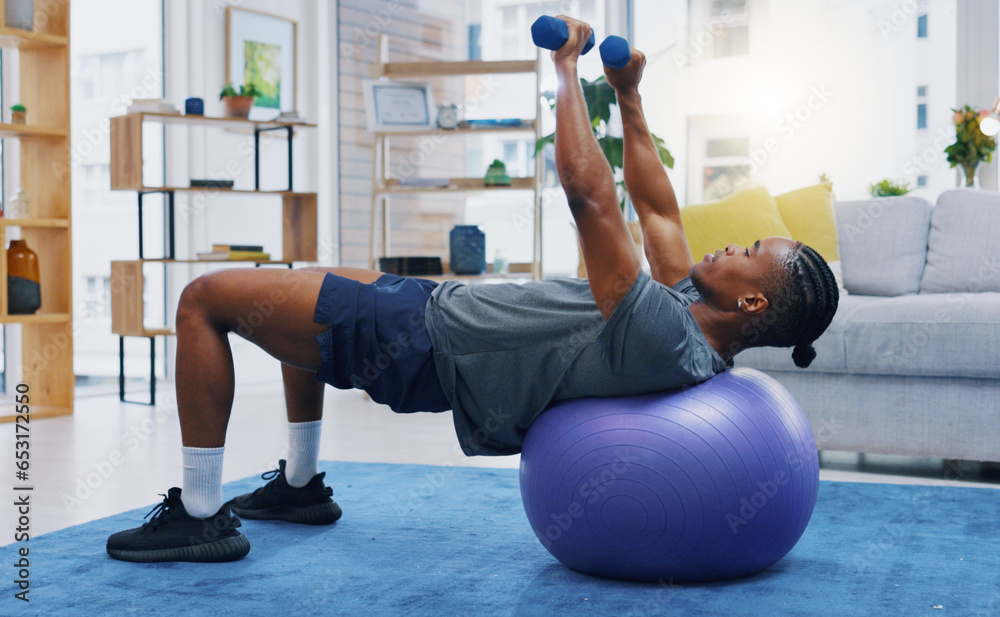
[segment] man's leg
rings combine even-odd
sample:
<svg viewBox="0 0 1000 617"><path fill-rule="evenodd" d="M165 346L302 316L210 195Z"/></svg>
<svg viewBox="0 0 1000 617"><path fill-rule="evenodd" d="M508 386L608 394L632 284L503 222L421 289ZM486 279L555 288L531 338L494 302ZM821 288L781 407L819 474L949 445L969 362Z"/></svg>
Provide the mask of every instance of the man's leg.
<svg viewBox="0 0 1000 617"><path fill-rule="evenodd" d="M237 559L249 552L249 544L236 529L239 523L229 518L229 508L221 503L221 459L234 393L234 369L228 334L233 332L257 345L282 363L313 374L320 369L321 357L316 337L328 327L312 321L324 274L316 271L231 269L212 272L191 282L182 293L177 313L176 389L185 463L185 490L171 489L156 515L145 526L113 535L108 542L108 553L114 557L132 561L220 561ZM343 269L331 271L364 283L375 281L381 273L363 270ZM187 512L189 484L193 513Z"/></svg>
<svg viewBox="0 0 1000 617"><path fill-rule="evenodd" d="M287 416L288 446L287 460L280 460L276 472L265 473L263 477L268 483L254 491L234 498L231 503L233 512L242 517L260 520L278 520L315 525L334 523L342 514L340 507L332 499L332 490L323 483L324 473L317 472L322 424L323 397L325 384L316 380L317 371L299 368L283 362L282 371ZM365 283L371 283L383 274L366 270L338 268L306 268L299 271L325 276L328 272Z"/></svg>
<svg viewBox="0 0 1000 617"><path fill-rule="evenodd" d="M176 388L183 446L210 448L223 446L233 399L234 369L228 334L233 332L253 343L283 363L313 373L320 369L321 355L316 337L328 327L313 322L316 303L325 273L314 269L290 270L264 269L227 269L206 274L191 282L182 293L177 312ZM352 268L334 268L327 271L365 283L376 281L382 273Z"/></svg>
<svg viewBox="0 0 1000 617"><path fill-rule="evenodd" d="M320 365L320 352L315 337L326 328L313 322L312 318L322 279L320 274L299 271L231 269L213 272L192 281L182 293L177 312L176 390L183 445L187 447L212 448L223 446L232 404L234 388L234 368L228 333L233 332L254 343L284 363L306 370L317 371Z"/></svg>
<svg viewBox="0 0 1000 617"><path fill-rule="evenodd" d="M316 372L299 369L283 363L281 367L287 416L289 423L296 423L317 421L322 419L325 384L316 380Z"/></svg>
<svg viewBox="0 0 1000 617"><path fill-rule="evenodd" d="M270 471L262 475L268 482L255 490L232 499L230 503L233 512L241 517L258 520L279 520L313 525L330 524L338 520L342 514L340 507L332 498L334 492L324 484L325 473L318 472L318 463L322 421L323 392L325 384L316 380L316 372L281 364L288 421L288 460L279 460L277 471Z"/></svg>
<svg viewBox="0 0 1000 617"><path fill-rule="evenodd" d="M305 486L318 472L318 460L322 423L323 403L325 384L316 380L316 373L296 368L286 364L281 366L288 423L288 449L287 464L284 471L288 485L299 488Z"/></svg>
<svg viewBox="0 0 1000 617"><path fill-rule="evenodd" d="M287 465L280 470L286 477L288 484L293 487L305 487L318 472L318 458L322 424L322 413L325 384L316 380L316 372L301 369L282 363L282 375L288 424L288 450ZM319 273L324 275L329 272L367 283L377 279L380 273L363 270L336 268L305 268L299 271Z"/></svg>

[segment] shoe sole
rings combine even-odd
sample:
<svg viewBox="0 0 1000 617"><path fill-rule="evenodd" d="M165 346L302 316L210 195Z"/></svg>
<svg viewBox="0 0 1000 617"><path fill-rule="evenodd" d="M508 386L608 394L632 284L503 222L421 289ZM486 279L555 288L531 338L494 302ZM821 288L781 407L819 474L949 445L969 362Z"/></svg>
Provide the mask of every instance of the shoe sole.
<svg viewBox="0 0 1000 617"><path fill-rule="evenodd" d="M107 548L108 554L112 557L124 561L140 563L149 563L179 561L194 562L225 562L238 560L247 555L250 549L250 543L244 535L237 532L235 536L201 544L167 549L157 549L141 551L131 550L122 550Z"/></svg>
<svg viewBox="0 0 1000 617"><path fill-rule="evenodd" d="M338 520L342 514L341 507L335 502L329 502L310 506L279 506L263 509L246 509L233 506L231 508L233 513L243 518L257 520L281 520L300 524L321 525L330 524Z"/></svg>

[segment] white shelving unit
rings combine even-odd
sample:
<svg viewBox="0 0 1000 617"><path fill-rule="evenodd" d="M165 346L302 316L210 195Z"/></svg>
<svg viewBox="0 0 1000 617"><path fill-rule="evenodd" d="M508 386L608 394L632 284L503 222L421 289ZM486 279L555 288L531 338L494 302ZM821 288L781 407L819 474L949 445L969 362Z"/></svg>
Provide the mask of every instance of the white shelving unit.
<svg viewBox="0 0 1000 617"><path fill-rule="evenodd" d="M391 255L390 228L391 195L398 194L492 191L532 191L534 195L534 212L532 261L524 263L510 263L508 276L530 277L536 280L542 277L541 214L541 182L544 162L542 157L535 157L535 175L531 177L512 177L510 186L486 186L484 178L449 177L446 186L412 186L401 184L398 179L390 177L389 163L390 141L392 137L430 135L442 131L450 135L479 135L490 133L530 132L536 140L541 137L540 63L540 53L535 60L508 61L408 62L388 62L388 37L381 36L379 43L375 77L401 80L417 78L521 73L535 75L534 89L526 94L534 99L536 111L534 119L522 119L520 125L466 126L450 130L432 128L422 132L407 131L403 132L380 131L375 133L369 251L370 268L378 270L379 258ZM458 276L450 273L439 277L422 277L434 279L461 279L470 281L498 278L489 271L479 276ZM376 242L381 228L381 243Z"/></svg>

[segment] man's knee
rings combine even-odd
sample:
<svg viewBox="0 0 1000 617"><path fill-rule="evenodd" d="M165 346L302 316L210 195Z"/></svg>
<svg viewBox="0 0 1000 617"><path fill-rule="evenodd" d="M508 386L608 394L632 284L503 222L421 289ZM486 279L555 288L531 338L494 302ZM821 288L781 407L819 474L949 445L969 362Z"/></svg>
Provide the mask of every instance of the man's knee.
<svg viewBox="0 0 1000 617"><path fill-rule="evenodd" d="M184 320L197 316L204 316L207 311L209 299L213 296L213 290L216 286L213 282L213 272L199 276L186 285L179 298L176 318L178 323Z"/></svg>

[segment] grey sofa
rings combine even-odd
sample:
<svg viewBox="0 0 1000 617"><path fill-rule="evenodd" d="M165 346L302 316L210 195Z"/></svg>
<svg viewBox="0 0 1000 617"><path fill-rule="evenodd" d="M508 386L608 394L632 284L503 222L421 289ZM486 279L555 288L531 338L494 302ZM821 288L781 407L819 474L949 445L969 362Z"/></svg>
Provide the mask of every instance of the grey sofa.
<svg viewBox="0 0 1000 617"><path fill-rule="evenodd" d="M835 203L843 283L848 293L841 296L839 310L828 331L816 342L817 358L807 370L794 367L788 349L758 348L737 355L735 365L753 367L774 376L795 396L811 422L820 449L1000 462L1000 194L963 188L943 193L934 205L918 197L907 196Z"/></svg>

